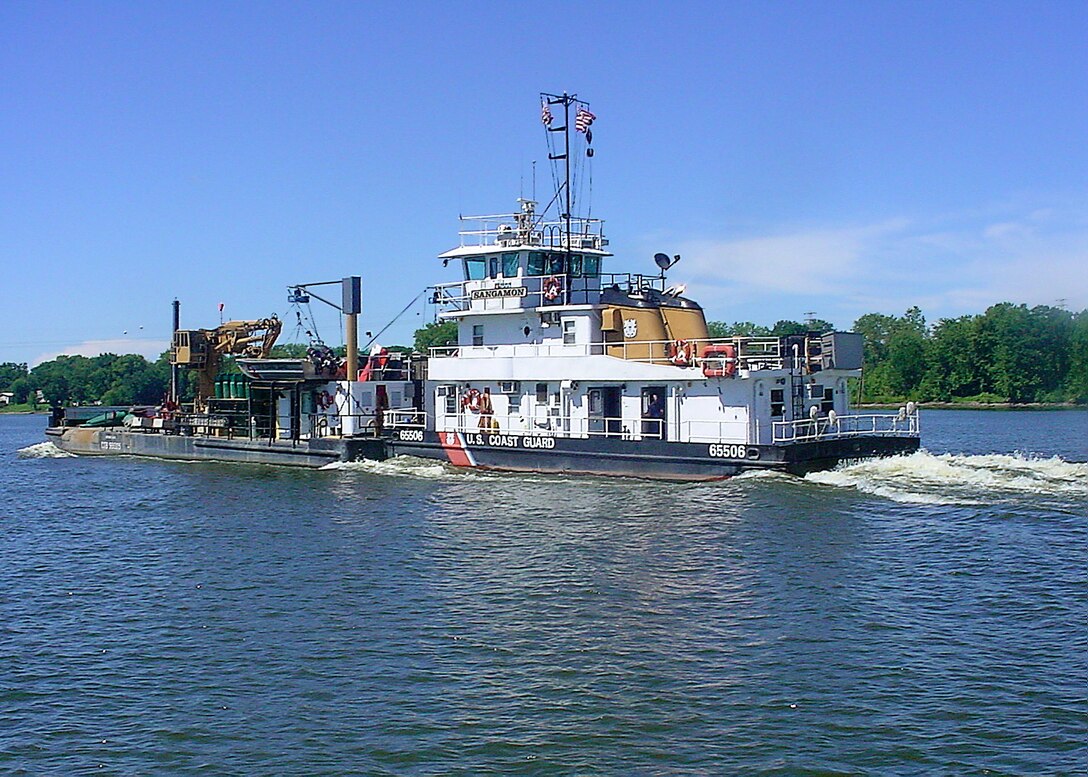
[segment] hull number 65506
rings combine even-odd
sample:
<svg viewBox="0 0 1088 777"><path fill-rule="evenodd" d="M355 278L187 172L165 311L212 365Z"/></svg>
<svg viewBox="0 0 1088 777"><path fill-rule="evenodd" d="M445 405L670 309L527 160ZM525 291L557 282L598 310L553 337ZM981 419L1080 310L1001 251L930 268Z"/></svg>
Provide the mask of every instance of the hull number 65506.
<svg viewBox="0 0 1088 777"><path fill-rule="evenodd" d="M743 459L747 457L747 449L745 445L739 444L710 444L708 447L709 456L717 458L724 458Z"/></svg>

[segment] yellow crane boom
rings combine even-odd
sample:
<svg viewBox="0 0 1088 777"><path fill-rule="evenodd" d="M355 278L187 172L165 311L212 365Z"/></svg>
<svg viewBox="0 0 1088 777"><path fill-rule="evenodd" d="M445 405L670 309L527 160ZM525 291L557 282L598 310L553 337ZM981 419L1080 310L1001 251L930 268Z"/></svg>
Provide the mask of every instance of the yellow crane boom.
<svg viewBox="0 0 1088 777"><path fill-rule="evenodd" d="M188 367L196 371L199 381L196 404L198 409L204 409L214 389L214 383L223 355L234 355L249 358L267 358L281 330L282 324L276 316L264 319L229 321L214 329L180 330L175 331L171 354L171 363Z"/></svg>

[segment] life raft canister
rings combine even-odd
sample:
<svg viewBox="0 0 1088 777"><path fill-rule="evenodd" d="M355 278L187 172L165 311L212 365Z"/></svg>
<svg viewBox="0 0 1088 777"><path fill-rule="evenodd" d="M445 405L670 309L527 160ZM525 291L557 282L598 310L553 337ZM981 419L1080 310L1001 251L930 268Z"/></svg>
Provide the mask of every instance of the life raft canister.
<svg viewBox="0 0 1088 777"><path fill-rule="evenodd" d="M672 343L670 351L671 360L674 365L682 367L686 367L690 365L692 360L693 350L691 343L682 339L678 339Z"/></svg>
<svg viewBox="0 0 1088 777"><path fill-rule="evenodd" d="M544 299L551 301L556 300L562 291L562 283L560 279L554 275L545 280L542 286L542 292Z"/></svg>
<svg viewBox="0 0 1088 777"><path fill-rule="evenodd" d="M735 377L737 367L736 348L731 344L710 344L705 347L703 353L703 372L706 377Z"/></svg>

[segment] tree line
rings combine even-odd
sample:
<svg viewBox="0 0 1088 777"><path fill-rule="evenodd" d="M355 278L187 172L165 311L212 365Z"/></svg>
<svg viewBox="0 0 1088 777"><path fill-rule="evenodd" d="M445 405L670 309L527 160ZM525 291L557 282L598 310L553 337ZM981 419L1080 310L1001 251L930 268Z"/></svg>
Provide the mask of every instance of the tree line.
<svg viewBox="0 0 1088 777"><path fill-rule="evenodd" d="M911 307L901 317L869 312L859 318L851 329L864 337L864 368L860 391L862 402L946 402L967 401L987 403L1088 403L1088 309L1079 313L1044 305L1032 307L1005 302L990 306L984 313L943 319L930 326L919 307ZM711 333L717 336L740 334L753 336L791 334L806 331L826 331L832 328L827 322L780 321L771 329L744 322L733 324L710 322Z"/></svg>
<svg viewBox="0 0 1088 777"><path fill-rule="evenodd" d="M39 404L39 397L47 404L91 404L98 403L109 405L158 404L168 391L170 380L170 366L165 354L153 363L141 356L133 354L104 354L96 357L76 356L63 356L41 363L29 371L26 364L6 363L0 364L0 392L12 392L14 405L34 407Z"/></svg>
<svg viewBox="0 0 1088 777"><path fill-rule="evenodd" d="M934 401L1088 403L1088 310L1075 313L1058 307L1000 303L980 314L942 319L930 326L919 308L911 307L901 317L869 312L854 322L853 330L863 336L865 368L859 389L864 402ZM152 362L139 355L61 356L29 369L26 363L0 363L0 392L12 392L14 404L35 407L40 396L46 404L88 404L123 405L160 403L170 388L169 352ZM708 322L711 337L748 336L779 336L835 329L831 323L817 319L804 322L782 320L769 327L749 322ZM457 337L453 321L427 325L415 333L415 349L425 353L427 347L446 344ZM275 347L273 356L301 357L307 346L288 344ZM183 369L182 398L192 398L193 390ZM226 358L226 370L237 368Z"/></svg>
<svg viewBox="0 0 1088 777"><path fill-rule="evenodd" d="M26 363L0 362L0 392L13 394L12 404L19 409L35 409L42 405L156 405L164 401L169 392L171 367L168 350L152 361L135 354L104 354L94 357L62 355L29 369ZM270 355L276 358L301 358L306 356L308 345L288 343L275 346ZM197 382L187 369L181 369L179 391L182 401L192 401L195 397ZM227 375L240 372L232 356L224 356L219 371ZM343 345L333 351L342 358L347 351ZM410 351L407 347L391 345L391 349Z"/></svg>

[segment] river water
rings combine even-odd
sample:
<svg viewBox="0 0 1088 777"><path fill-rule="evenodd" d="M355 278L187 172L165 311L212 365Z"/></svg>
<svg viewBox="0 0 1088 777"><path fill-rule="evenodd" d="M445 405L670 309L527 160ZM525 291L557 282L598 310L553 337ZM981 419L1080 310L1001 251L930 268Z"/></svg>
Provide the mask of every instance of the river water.
<svg viewBox="0 0 1088 777"><path fill-rule="evenodd" d="M924 452L807 477L764 475L700 485L462 472L419 461L343 465L321 470L66 456L42 441L45 418L0 416L0 768L6 774L420 775L1065 774L1088 772L1088 464L1088 412L923 411Z"/></svg>

